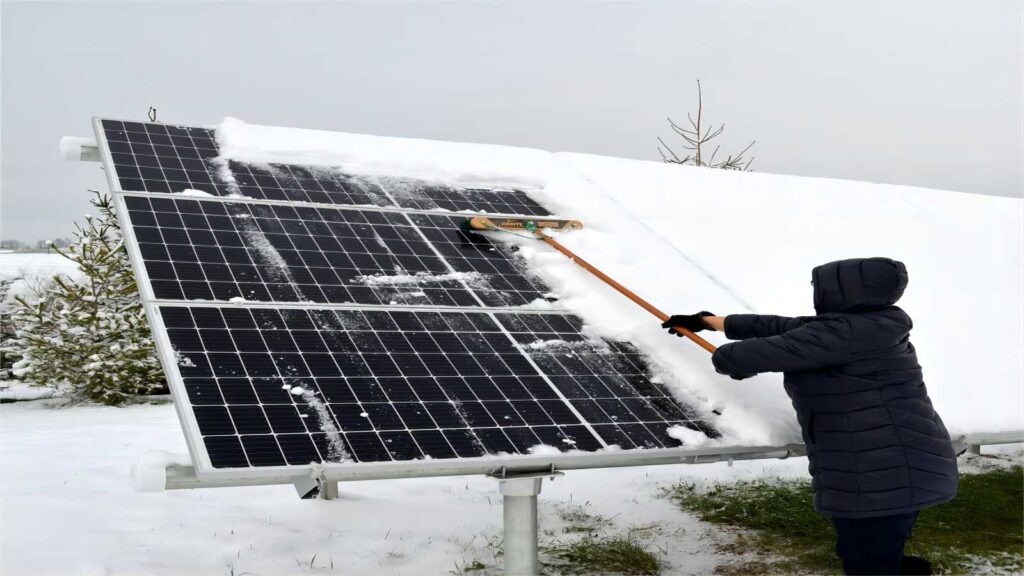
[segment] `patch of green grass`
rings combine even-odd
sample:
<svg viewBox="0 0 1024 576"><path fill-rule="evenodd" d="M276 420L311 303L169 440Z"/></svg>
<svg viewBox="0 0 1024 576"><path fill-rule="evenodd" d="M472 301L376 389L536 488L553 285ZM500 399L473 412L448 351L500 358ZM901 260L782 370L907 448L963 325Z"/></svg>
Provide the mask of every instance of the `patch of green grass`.
<svg viewBox="0 0 1024 576"><path fill-rule="evenodd" d="M716 486L703 491L691 484L680 484L668 490L669 497L683 509L697 514L701 520L751 530L741 549L766 553L782 558L769 564L770 572L841 573L841 564L834 554L835 532L829 519L813 511L809 481L758 481ZM939 573L968 573L982 561L1008 571L1024 570L1024 468L1017 466L1010 468L961 477L959 495L954 501L922 511L906 549L907 553L927 557Z"/></svg>
<svg viewBox="0 0 1024 576"><path fill-rule="evenodd" d="M658 575L663 567L657 556L647 548L633 531L621 533L599 535L595 533L576 531L567 531L566 540L556 540L550 532L551 537L540 542L540 573L544 576L559 576L584 574L621 575ZM464 564L457 563L451 574L475 573L480 574L500 574L503 554L501 538L488 538L486 548L493 555L486 563L478 558Z"/></svg>
<svg viewBox="0 0 1024 576"><path fill-rule="evenodd" d="M588 535L576 541L565 543L556 543L545 547L543 551L546 557L545 568L560 574L606 574L655 575L660 573L661 565L659 558L634 538L616 536L602 537Z"/></svg>
<svg viewBox="0 0 1024 576"><path fill-rule="evenodd" d="M556 504L554 512L564 524L560 530L564 537L556 538L554 532L547 532L551 539L541 544L541 561L544 574L558 575L569 574L635 574L639 575L658 574L662 567L658 557L642 543L650 536L648 527L633 527L623 531L614 529L614 517L607 517L593 510L589 502L581 504L566 503Z"/></svg>

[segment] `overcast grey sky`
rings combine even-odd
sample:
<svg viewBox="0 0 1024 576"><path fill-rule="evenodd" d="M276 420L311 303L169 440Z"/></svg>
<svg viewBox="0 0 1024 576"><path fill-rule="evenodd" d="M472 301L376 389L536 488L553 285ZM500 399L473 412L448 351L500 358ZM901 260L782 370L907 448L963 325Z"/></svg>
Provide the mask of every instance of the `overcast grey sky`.
<svg viewBox="0 0 1024 576"><path fill-rule="evenodd" d="M70 233L72 221L88 211L86 187L107 188L97 164L61 162L56 146L61 135L91 135L91 116L143 119L149 105L158 107L161 121L211 125L230 115L249 122L388 135L516 145L657 160L656 136L671 136L664 116L682 118L695 104L694 80L702 79L706 118L728 124L722 143L726 151L757 138L755 170L898 183L1011 196L1022 194L1022 5L1020 0L969 2L921 1L709 1L615 4L541 3L464 3L22 2L2 1L2 237L30 241Z"/></svg>

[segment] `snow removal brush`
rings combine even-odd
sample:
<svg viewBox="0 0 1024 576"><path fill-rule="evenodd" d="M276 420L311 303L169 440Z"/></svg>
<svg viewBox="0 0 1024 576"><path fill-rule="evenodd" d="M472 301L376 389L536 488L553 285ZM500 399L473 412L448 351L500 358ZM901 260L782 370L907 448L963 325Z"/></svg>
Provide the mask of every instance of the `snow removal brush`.
<svg viewBox="0 0 1024 576"><path fill-rule="evenodd" d="M649 312L663 322L668 320L669 316L577 255L550 236L544 230L564 230L568 231L582 229L582 223L577 220L516 218L512 217L497 217L475 216L464 223L465 230L486 231L527 232L546 243L601 280ZM677 325L674 329L707 351L714 354L716 347L690 330Z"/></svg>

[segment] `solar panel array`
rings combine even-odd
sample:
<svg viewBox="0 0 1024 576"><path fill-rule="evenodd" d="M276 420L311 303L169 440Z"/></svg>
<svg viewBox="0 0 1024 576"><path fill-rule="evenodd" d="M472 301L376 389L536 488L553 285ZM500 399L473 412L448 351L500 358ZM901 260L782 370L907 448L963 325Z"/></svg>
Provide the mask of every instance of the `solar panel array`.
<svg viewBox="0 0 1024 576"><path fill-rule="evenodd" d="M100 142L108 148L111 174L143 292L162 325L176 365L167 372L179 402L185 401L211 468L254 468L307 465L313 462L381 462L482 457L497 454L528 454L540 444L589 453L615 445L625 449L678 447L665 430L678 424L716 436L717 432L654 380L642 355L628 343L608 341L587 333L580 318L564 312L516 307L554 296L507 244L459 228L466 211L534 216L550 214L520 190L459 189L411 179L354 176L335 169L292 165L254 165L220 159L214 133L208 129L99 120Z"/></svg>

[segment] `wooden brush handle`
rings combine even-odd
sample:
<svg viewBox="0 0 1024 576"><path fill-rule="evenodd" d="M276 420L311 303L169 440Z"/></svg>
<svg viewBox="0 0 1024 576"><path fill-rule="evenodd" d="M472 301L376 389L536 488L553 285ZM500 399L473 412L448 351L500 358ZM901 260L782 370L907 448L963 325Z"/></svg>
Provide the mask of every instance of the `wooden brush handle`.
<svg viewBox="0 0 1024 576"><path fill-rule="evenodd" d="M668 320L669 316L652 305L621 284L578 256L555 240L538 229L535 234L545 242L612 287L655 316L663 322ZM680 326L673 327L673 329L685 336L707 351L711 353L716 352L716 347L690 330Z"/></svg>

